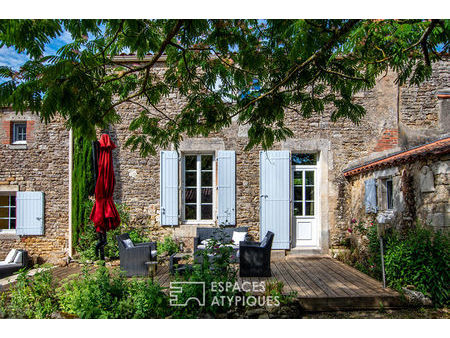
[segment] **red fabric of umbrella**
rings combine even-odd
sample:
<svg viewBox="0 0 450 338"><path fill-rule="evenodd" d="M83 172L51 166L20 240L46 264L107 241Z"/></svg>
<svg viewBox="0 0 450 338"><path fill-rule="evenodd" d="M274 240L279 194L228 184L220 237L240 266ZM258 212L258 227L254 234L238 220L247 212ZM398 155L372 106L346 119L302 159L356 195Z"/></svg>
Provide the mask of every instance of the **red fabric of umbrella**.
<svg viewBox="0 0 450 338"><path fill-rule="evenodd" d="M98 176L95 191L95 202L89 218L94 222L97 232L105 232L114 229L120 225L120 218L114 203L113 200L113 195L115 183L114 173L112 159L112 150L117 147L115 145L107 134L102 134L99 142L100 146L98 158Z"/></svg>

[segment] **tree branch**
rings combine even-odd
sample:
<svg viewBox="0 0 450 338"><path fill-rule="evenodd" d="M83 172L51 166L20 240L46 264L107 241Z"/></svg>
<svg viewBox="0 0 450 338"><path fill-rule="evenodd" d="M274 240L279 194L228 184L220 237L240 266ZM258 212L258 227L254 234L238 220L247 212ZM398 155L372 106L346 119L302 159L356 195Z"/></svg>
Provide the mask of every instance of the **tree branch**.
<svg viewBox="0 0 450 338"><path fill-rule="evenodd" d="M265 97L274 93L277 89L281 87L288 82L291 77L300 70L307 66L335 44L339 39L350 31L352 27L356 25L360 20L349 20L341 29L336 32L333 36L325 45L303 62L291 68L288 74L284 79L273 86L270 90L259 96L247 103L244 107L239 110L240 112L245 110L251 105L255 103Z"/></svg>

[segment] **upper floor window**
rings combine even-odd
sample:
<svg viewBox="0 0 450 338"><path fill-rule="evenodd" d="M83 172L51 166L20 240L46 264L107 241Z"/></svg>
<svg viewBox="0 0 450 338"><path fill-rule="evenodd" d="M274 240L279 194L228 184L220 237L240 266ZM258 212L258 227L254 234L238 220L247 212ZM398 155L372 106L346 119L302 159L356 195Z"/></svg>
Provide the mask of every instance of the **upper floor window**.
<svg viewBox="0 0 450 338"><path fill-rule="evenodd" d="M0 195L0 231L5 230L14 230L16 227L16 196L12 194L6 195Z"/></svg>
<svg viewBox="0 0 450 338"><path fill-rule="evenodd" d="M15 144L25 144L26 142L26 123L21 122L19 123L13 123L13 128L12 143Z"/></svg>
<svg viewBox="0 0 450 338"><path fill-rule="evenodd" d="M183 189L182 206L185 221L213 221L213 196L214 156L211 154L196 154L194 155L184 155Z"/></svg>

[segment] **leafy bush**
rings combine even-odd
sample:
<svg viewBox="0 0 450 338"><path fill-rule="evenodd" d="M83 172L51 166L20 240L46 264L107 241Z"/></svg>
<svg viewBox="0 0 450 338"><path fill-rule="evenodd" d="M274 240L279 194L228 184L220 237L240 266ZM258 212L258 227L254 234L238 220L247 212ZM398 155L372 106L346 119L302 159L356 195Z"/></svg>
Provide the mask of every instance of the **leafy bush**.
<svg viewBox="0 0 450 338"><path fill-rule="evenodd" d="M110 272L103 266L99 266L95 273L89 273L85 267L82 278L72 280L62 286L58 291L58 295L60 302L61 310L70 314L73 314L81 318L163 318L167 315L168 303L167 296L162 292L162 288L150 280L136 280L128 281L118 269Z"/></svg>
<svg viewBox="0 0 450 338"><path fill-rule="evenodd" d="M386 275L388 284L394 288L398 289L409 284L415 286L417 290L431 297L434 303L439 306L448 304L448 287L450 284L449 239L448 235L441 232L437 232L418 225L417 227L406 234L404 238L401 238L397 235L390 236L387 245L385 256Z"/></svg>
<svg viewBox="0 0 450 338"><path fill-rule="evenodd" d="M175 318L198 318L200 314L205 313L214 314L226 312L234 305L226 301L217 303L213 299L230 299L236 295L237 291L230 288L218 288L214 291L210 286L214 283L217 285L225 285L228 281L232 286L236 281L237 270L231 263L231 257L233 250L230 246L220 245L221 240L218 241L213 239L208 244L205 250L201 251L200 255L201 264L195 264L191 270L186 271L183 276L176 276L176 280L180 281L201 282L205 282L205 306L201 306L196 302L191 301L187 303L187 306L174 308L172 313ZM200 285L188 284L183 287L183 293L179 295L179 302L184 304L190 297L195 297L199 299L203 299L203 289Z"/></svg>
<svg viewBox="0 0 450 338"><path fill-rule="evenodd" d="M132 241L135 243L140 243L149 241L141 229L135 229L128 226L129 218L129 214L127 206L124 204L116 204L117 209L121 220L121 225L116 229L107 232L107 243L104 248L105 256L111 259L119 257L119 251L116 237L124 232L128 232ZM93 223L89 220L89 214L85 214L84 229L79 235L79 239L76 245L76 250L80 255L83 260L96 260L95 249L98 239ZM93 204L94 203L91 199L86 202L86 210L92 210Z"/></svg>
<svg viewBox="0 0 450 338"><path fill-rule="evenodd" d="M16 318L50 318L51 314L58 310L58 302L54 292L54 285L52 275L48 267L44 265L42 270L38 272L32 277L27 276L28 270L23 269L19 272L16 283L11 286L9 292L9 301L5 293L2 294L2 299L0 303L0 311L5 317Z"/></svg>
<svg viewBox="0 0 450 338"><path fill-rule="evenodd" d="M159 256L164 254L171 255L175 253L179 252L180 249L178 244L169 236L164 238L164 240L157 245L157 252Z"/></svg>

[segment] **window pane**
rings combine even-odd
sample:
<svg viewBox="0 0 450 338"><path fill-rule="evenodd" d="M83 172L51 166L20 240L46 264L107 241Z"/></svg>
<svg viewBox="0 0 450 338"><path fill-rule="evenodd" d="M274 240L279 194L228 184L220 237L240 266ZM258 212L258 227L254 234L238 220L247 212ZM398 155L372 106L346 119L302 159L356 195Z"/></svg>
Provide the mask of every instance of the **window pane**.
<svg viewBox="0 0 450 338"><path fill-rule="evenodd" d="M314 172L312 171L305 171L305 184L308 185L314 185Z"/></svg>
<svg viewBox="0 0 450 338"><path fill-rule="evenodd" d="M8 220L6 219L0 219L0 229L8 229Z"/></svg>
<svg viewBox="0 0 450 338"><path fill-rule="evenodd" d="M16 219L11 219L10 222L10 229L15 229L16 227Z"/></svg>
<svg viewBox="0 0 450 338"><path fill-rule="evenodd" d="M292 157L292 165L313 165L317 164L317 159L316 154L293 154Z"/></svg>
<svg viewBox="0 0 450 338"><path fill-rule="evenodd" d="M16 204L16 196L11 196L11 201L10 202L11 206L15 206Z"/></svg>
<svg viewBox="0 0 450 338"><path fill-rule="evenodd" d="M194 186L194 188L197 184L197 173L195 172L187 172L186 175L186 181L185 186Z"/></svg>
<svg viewBox="0 0 450 338"><path fill-rule="evenodd" d="M387 180L386 183L387 201L387 209L393 209L393 189L392 180Z"/></svg>
<svg viewBox="0 0 450 338"><path fill-rule="evenodd" d="M197 189L195 188L186 188L185 191L185 202L188 203L196 203L196 193Z"/></svg>
<svg viewBox="0 0 450 338"><path fill-rule="evenodd" d="M201 208L201 219L204 220L208 220L212 219L212 205L202 205Z"/></svg>
<svg viewBox="0 0 450 338"><path fill-rule="evenodd" d="M302 172L300 171L295 171L294 174L294 185L302 185L303 181L302 176Z"/></svg>
<svg viewBox="0 0 450 338"><path fill-rule="evenodd" d="M302 204L301 202L299 203L294 203L294 215L297 216L301 216L303 215L302 210Z"/></svg>
<svg viewBox="0 0 450 338"><path fill-rule="evenodd" d="M9 206L9 196L5 195L0 195L0 206Z"/></svg>
<svg viewBox="0 0 450 338"><path fill-rule="evenodd" d="M305 205L305 215L308 216L314 216L314 202L306 202Z"/></svg>
<svg viewBox="0 0 450 338"><path fill-rule="evenodd" d="M188 155L190 156L185 156L185 166L186 170L195 170L197 169L196 165L197 157L196 155Z"/></svg>
<svg viewBox="0 0 450 338"><path fill-rule="evenodd" d="M0 216L1 218L8 217L9 215L9 208L0 208Z"/></svg>
<svg viewBox="0 0 450 338"><path fill-rule="evenodd" d="M202 187L211 187L212 185L212 172L202 172L201 175L201 183Z"/></svg>
<svg viewBox="0 0 450 338"><path fill-rule="evenodd" d="M201 202L204 203L212 203L212 188L202 188L201 191Z"/></svg>
<svg viewBox="0 0 450 338"><path fill-rule="evenodd" d="M196 205L186 205L185 208L185 219L190 220L195 220L197 219L196 210Z"/></svg>
<svg viewBox="0 0 450 338"><path fill-rule="evenodd" d="M14 207L13 206L10 210L10 217L16 217L16 208Z"/></svg>
<svg viewBox="0 0 450 338"><path fill-rule="evenodd" d="M305 187L305 200L308 200L313 201L314 199L314 187Z"/></svg>
<svg viewBox="0 0 450 338"><path fill-rule="evenodd" d="M202 155L201 158L201 170L212 170L212 155Z"/></svg>
<svg viewBox="0 0 450 338"><path fill-rule="evenodd" d="M299 201L303 200L303 198L302 187L294 187L294 200L299 200Z"/></svg>

